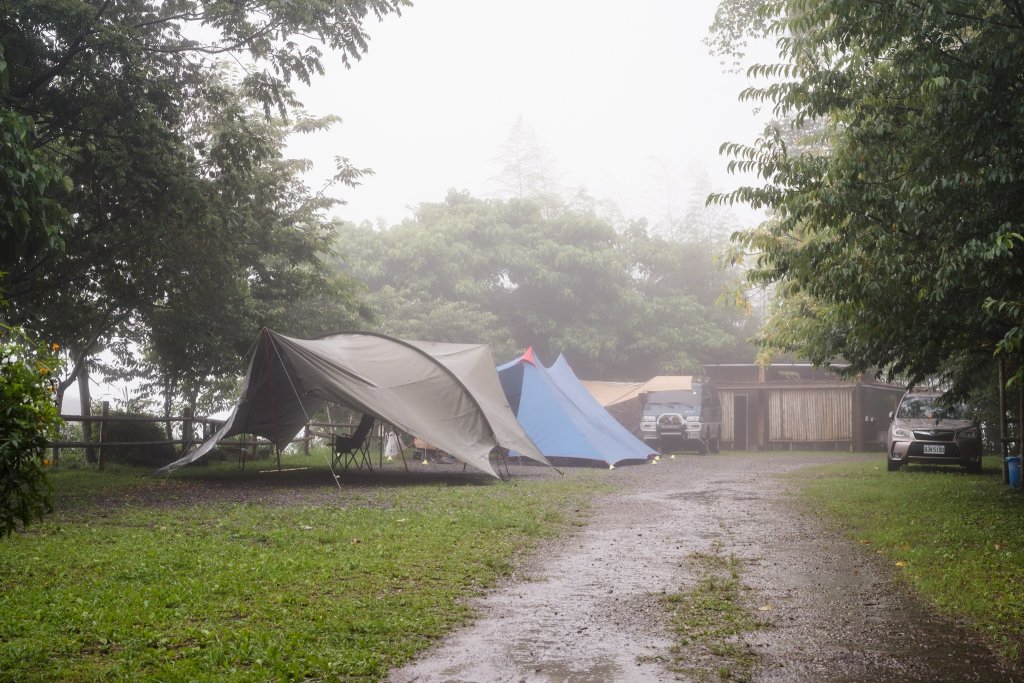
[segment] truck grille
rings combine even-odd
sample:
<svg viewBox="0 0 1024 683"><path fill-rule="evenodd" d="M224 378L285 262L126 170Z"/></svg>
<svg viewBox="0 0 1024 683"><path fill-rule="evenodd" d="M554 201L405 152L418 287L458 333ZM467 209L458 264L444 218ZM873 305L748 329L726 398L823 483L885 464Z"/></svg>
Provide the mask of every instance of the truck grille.
<svg viewBox="0 0 1024 683"><path fill-rule="evenodd" d="M956 432L951 430L914 430L915 439L923 441L942 442L952 442L955 438Z"/></svg>

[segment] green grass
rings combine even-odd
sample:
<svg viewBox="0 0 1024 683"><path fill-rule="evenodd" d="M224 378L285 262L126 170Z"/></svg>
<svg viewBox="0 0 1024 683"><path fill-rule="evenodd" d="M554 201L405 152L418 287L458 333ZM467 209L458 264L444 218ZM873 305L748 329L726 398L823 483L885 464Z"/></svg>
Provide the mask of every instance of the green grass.
<svg viewBox="0 0 1024 683"><path fill-rule="evenodd" d="M991 642L997 651L1014 661L1021 662L1024 620L1024 496L1001 483L1000 462L994 458L987 458L983 475L966 474L955 468L913 466L894 473L887 472L882 454L876 463L838 464L804 470L797 476L805 499L816 512L822 512L852 539L876 550L911 587L946 616L965 619Z"/></svg>
<svg viewBox="0 0 1024 683"><path fill-rule="evenodd" d="M750 680L758 658L743 638L744 634L766 626L755 617L746 597L741 578L742 563L733 556L726 557L716 550L711 554L695 554L688 558L701 578L694 587L684 592L668 595L663 599L677 640L670 650L670 670L684 674L690 679L704 681L712 679L746 681Z"/></svg>
<svg viewBox="0 0 1024 683"><path fill-rule="evenodd" d="M221 465L187 470L170 480L147 478L132 470L58 472L53 477L58 512L46 521L0 543L0 680L36 681L151 680L377 680L472 614L465 601L508 573L517 556L568 526L584 512L586 496L600 485L594 477L514 482L403 480L402 485L335 488L326 468L310 470L298 489L265 485L268 476ZM220 490L229 485L238 493L239 481L259 488L237 503L221 499ZM287 464L322 464L316 456ZM322 473L324 485L309 484Z"/></svg>

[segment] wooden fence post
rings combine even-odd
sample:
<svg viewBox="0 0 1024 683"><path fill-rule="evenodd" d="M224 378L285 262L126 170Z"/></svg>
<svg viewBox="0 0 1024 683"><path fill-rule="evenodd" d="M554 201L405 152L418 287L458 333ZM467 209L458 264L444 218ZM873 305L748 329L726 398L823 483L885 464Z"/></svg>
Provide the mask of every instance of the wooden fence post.
<svg viewBox="0 0 1024 683"><path fill-rule="evenodd" d="M309 456L310 448L311 430L309 422L307 422L304 429L303 436L303 454Z"/></svg>
<svg viewBox="0 0 1024 683"><path fill-rule="evenodd" d="M97 452L97 462L99 470L104 470L104 448L103 444L107 441L108 429L108 424L107 419L109 415L109 401L102 401L102 417L100 425L99 446Z"/></svg>
<svg viewBox="0 0 1024 683"><path fill-rule="evenodd" d="M180 455L184 455L191 447L194 439L193 424L193 410L191 406L187 406L184 410L184 417L182 429L182 442Z"/></svg>

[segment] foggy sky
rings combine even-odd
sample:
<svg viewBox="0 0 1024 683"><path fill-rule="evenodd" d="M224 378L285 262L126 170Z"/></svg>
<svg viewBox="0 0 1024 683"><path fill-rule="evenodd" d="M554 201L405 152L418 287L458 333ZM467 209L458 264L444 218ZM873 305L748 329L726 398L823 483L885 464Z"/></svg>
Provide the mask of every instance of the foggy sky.
<svg viewBox="0 0 1024 683"><path fill-rule="evenodd" d="M369 53L349 71L330 59L327 74L299 93L311 114L338 114L344 121L326 133L295 139L288 153L317 163L310 183L318 188L335 155L348 156L357 167L372 167L376 173L356 189L343 188L330 193L349 202L334 213L348 221L399 222L419 203L441 201L450 187L481 197L498 197L501 149L520 119L555 163L560 186L568 193L582 187L599 200L613 200L627 218L643 215L653 219L680 208L692 192L694 175L707 174L715 190L731 189L740 183L728 175L718 149L723 141L753 142L767 117L752 113L753 104L738 102L738 94L748 83L744 76L724 74L703 43L717 0L642 0L626 3L597 0L523 0L511 4L476 0L446 0L442 2L419 2L401 15L366 25L371 38Z"/></svg>

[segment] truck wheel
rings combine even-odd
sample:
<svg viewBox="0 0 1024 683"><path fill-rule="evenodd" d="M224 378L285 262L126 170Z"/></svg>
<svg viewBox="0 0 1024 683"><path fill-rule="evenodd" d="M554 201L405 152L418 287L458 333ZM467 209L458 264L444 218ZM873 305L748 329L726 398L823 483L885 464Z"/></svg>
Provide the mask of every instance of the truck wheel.
<svg viewBox="0 0 1024 683"><path fill-rule="evenodd" d="M711 453L716 454L720 453L720 435L710 440L709 447Z"/></svg>

